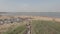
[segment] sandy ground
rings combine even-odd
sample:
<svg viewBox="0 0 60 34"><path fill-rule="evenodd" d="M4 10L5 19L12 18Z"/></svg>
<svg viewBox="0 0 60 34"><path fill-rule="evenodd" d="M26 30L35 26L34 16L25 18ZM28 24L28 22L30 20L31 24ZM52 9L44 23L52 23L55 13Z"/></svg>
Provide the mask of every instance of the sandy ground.
<svg viewBox="0 0 60 34"><path fill-rule="evenodd" d="M60 18L49 17L43 16L21 16L19 17L25 18L29 17L34 19L31 20L42 20L51 21L55 21L60 22Z"/></svg>
<svg viewBox="0 0 60 34"><path fill-rule="evenodd" d="M15 18L19 17L24 18L33 18L33 20L43 20L54 21L52 20L60 22L60 18L55 18L51 17L41 16L0 16L0 19L11 18Z"/></svg>

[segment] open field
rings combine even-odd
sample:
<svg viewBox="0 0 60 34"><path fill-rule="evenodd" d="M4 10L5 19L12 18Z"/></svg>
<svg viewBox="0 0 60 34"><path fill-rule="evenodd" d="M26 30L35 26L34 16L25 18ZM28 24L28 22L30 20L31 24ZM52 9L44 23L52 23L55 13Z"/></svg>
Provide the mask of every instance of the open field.
<svg viewBox="0 0 60 34"><path fill-rule="evenodd" d="M19 26L10 30L9 30L3 34L24 34L22 33L26 30L25 25L21 25L23 26Z"/></svg>
<svg viewBox="0 0 60 34"><path fill-rule="evenodd" d="M47 17L35 16L13 16L13 18L18 18L19 17L23 19L23 21L18 23L17 22L11 23L7 24L9 23L6 23L2 25L0 25L0 34L24 34L27 29L26 27L26 23L30 22L29 21L29 18L32 22L31 23L31 30L32 34L60 34L60 18L53 18ZM5 16L5 17L4 16L2 17L0 17L0 19L4 19L6 18L7 20L7 17L9 18L11 18L7 16ZM31 17L32 19L30 19Z"/></svg>
<svg viewBox="0 0 60 34"><path fill-rule="evenodd" d="M60 34L60 22L49 21L45 21L35 20L36 21L32 21L32 34Z"/></svg>
<svg viewBox="0 0 60 34"><path fill-rule="evenodd" d="M51 21L47 21L37 20L33 20L31 23L31 27L32 25L31 30L32 34L60 34L60 22ZM25 30L26 32L26 28L25 24L20 26L19 26L9 30L3 34L24 34Z"/></svg>
<svg viewBox="0 0 60 34"><path fill-rule="evenodd" d="M9 34L13 33L14 34L19 32L20 33L24 32L25 29L26 31L26 25L25 27L26 22L22 22L18 23L12 23L8 24L0 25L0 34Z"/></svg>

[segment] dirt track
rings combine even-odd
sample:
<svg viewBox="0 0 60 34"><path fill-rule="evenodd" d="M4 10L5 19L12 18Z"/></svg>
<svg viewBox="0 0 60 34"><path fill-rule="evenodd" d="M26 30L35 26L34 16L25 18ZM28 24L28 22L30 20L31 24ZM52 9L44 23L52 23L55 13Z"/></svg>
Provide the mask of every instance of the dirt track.
<svg viewBox="0 0 60 34"><path fill-rule="evenodd" d="M31 21L28 21L28 23L26 23L26 30L24 34L31 34Z"/></svg>

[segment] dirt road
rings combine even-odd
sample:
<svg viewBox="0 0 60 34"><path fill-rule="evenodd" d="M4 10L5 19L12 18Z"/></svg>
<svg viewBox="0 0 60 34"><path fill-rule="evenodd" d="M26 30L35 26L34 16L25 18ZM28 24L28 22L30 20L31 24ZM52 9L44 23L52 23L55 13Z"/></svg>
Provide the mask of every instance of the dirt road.
<svg viewBox="0 0 60 34"><path fill-rule="evenodd" d="M30 20L26 25L26 30L24 34L31 34L31 27Z"/></svg>

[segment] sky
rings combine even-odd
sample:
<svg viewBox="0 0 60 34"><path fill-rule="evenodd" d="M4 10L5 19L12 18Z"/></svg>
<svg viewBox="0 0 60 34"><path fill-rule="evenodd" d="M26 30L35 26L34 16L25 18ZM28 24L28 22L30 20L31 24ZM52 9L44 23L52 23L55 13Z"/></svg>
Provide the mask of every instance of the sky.
<svg viewBox="0 0 60 34"><path fill-rule="evenodd" d="M60 12L60 0L0 0L0 12Z"/></svg>

